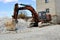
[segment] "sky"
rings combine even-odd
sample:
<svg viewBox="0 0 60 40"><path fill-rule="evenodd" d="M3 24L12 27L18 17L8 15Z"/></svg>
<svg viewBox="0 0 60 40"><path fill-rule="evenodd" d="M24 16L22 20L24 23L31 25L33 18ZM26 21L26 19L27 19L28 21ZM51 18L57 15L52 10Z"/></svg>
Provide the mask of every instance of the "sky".
<svg viewBox="0 0 60 40"><path fill-rule="evenodd" d="M0 17L11 17L13 14L14 8L14 4L17 3L22 4L20 3L24 4L27 4L32 6L32 8L33 6L35 10L36 8L36 0L0 0ZM27 9L26 13L27 11L28 16L31 16L30 10L29 12Z"/></svg>

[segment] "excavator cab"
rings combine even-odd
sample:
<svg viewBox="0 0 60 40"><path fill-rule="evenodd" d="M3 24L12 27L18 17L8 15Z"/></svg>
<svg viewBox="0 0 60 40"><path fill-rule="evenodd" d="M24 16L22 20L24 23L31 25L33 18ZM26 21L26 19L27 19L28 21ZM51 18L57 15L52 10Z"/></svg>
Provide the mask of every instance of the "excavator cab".
<svg viewBox="0 0 60 40"><path fill-rule="evenodd" d="M44 11L40 11L42 12L38 12L39 20L46 20L46 12Z"/></svg>

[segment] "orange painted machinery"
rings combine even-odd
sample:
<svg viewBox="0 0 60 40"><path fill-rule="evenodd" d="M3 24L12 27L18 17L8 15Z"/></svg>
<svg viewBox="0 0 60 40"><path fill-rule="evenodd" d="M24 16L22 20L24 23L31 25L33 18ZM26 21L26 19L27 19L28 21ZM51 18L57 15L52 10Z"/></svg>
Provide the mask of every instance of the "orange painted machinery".
<svg viewBox="0 0 60 40"><path fill-rule="evenodd" d="M33 25L34 24L36 26L38 26L38 22L47 23L45 22L50 22L51 20L51 15L50 14L46 14L46 20L40 19L39 20L39 15L38 14L33 7L29 5L21 4L16 3L14 9L14 13L12 17L15 19L16 23L18 23L18 19L17 21L18 17L18 14L19 10L28 10L32 13L32 17L34 21ZM25 7L18 7L18 5L21 5Z"/></svg>

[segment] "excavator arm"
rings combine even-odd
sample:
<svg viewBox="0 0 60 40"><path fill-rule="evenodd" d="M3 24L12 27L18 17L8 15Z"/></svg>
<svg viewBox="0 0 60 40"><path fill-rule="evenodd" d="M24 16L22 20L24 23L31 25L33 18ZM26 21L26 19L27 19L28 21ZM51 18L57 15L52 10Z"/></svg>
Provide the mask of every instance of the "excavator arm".
<svg viewBox="0 0 60 40"><path fill-rule="evenodd" d="M21 4L19 4L25 7L18 7L18 4L15 4L14 13L13 18L17 21L18 14L19 10L29 10L32 14L32 16L34 20L34 22L39 22L38 14L37 13L33 7L29 5Z"/></svg>

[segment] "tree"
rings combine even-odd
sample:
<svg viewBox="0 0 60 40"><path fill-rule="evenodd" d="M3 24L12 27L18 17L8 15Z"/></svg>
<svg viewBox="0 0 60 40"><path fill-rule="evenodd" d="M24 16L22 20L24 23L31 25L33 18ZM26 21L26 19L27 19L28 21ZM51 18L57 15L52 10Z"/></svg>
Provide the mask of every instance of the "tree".
<svg viewBox="0 0 60 40"><path fill-rule="evenodd" d="M18 19L21 18L23 19L26 18L27 14L26 16L26 11L25 10L23 11L24 10L20 11L19 10Z"/></svg>

